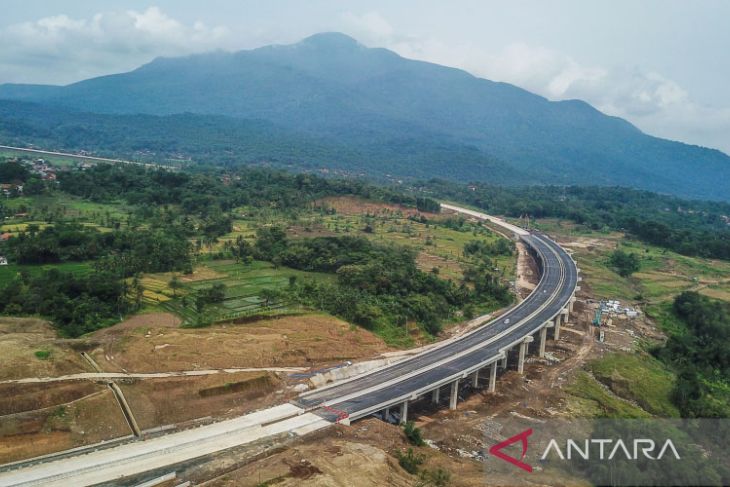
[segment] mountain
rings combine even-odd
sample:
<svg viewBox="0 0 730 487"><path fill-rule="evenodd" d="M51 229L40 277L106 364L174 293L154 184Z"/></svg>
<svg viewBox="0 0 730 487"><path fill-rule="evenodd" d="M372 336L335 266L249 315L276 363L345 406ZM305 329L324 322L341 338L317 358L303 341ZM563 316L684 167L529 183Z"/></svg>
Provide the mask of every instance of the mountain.
<svg viewBox="0 0 730 487"><path fill-rule="evenodd" d="M103 156L126 158L152 162L169 159L178 160L188 158L201 163L221 165L262 164L297 170L325 170L343 175L410 178L427 179L435 177L465 180L478 173L495 183L510 184L526 181L526 177L507 165L493 160L474 148L432 139L402 140L399 144L358 146L354 144L344 144L333 138L322 138L288 130L265 120L247 119L189 113L160 116L142 114L128 115L85 113L61 107L20 101L0 100L0 143L15 146L35 145L39 147L69 151L84 150ZM443 165L444 160L452 161L453 166Z"/></svg>
<svg viewBox="0 0 730 487"><path fill-rule="evenodd" d="M343 34L327 33L312 36L294 45L266 47L232 53L218 52L175 58L159 58L131 72L95 78L65 86L0 85L0 98L37 103L57 109L115 115L141 114L167 116L184 113L225 117L232 122L242 119L268 123L302 143L313 140L330 147L340 147L355 157L339 161L352 169L375 173L389 172L398 176L437 175L459 180L493 180L496 174L509 182L621 185L697 198L730 199L730 158L723 152L651 137L621 118L606 116L586 103L577 100L553 102L512 85L478 78L464 71L434 64L406 59L386 49L367 48ZM370 154L377 154L378 162L366 160ZM319 163L327 166L333 162L322 159Z"/></svg>

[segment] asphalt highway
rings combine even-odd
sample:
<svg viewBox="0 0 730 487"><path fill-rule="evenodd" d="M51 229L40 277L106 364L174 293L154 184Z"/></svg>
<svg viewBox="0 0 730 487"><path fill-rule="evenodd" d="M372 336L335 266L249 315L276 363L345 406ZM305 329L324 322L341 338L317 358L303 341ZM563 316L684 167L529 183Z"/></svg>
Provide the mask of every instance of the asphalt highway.
<svg viewBox="0 0 730 487"><path fill-rule="evenodd" d="M423 394L437 386L447 384L504 356L504 351L533 334L564 309L573 295L577 282L577 269L571 257L558 245L543 235L526 232L498 219L456 207L449 208L473 216L488 219L518 234L523 241L537 253L543 270L540 282L528 298L495 320L459 338L442 344L398 363L301 395L295 404L284 404L237 418L106 449L61 452L56 458L29 460L0 473L0 486L71 485L79 486L116 481L126 476L168 467L206 455L284 434L303 435L326 427L344 411L353 419L357 419Z"/></svg>
<svg viewBox="0 0 730 487"><path fill-rule="evenodd" d="M336 420L336 411L346 412L351 419L356 419L423 394L438 385L448 383L503 357L505 350L519 343L527 336L535 333L564 309L573 295L577 282L577 269L571 256L557 244L543 235L533 233L520 237L525 243L537 252L542 263L542 276L538 285L528 298L498 318L462 338L395 364L361 376L349 381L303 394L296 402L300 406L330 420Z"/></svg>

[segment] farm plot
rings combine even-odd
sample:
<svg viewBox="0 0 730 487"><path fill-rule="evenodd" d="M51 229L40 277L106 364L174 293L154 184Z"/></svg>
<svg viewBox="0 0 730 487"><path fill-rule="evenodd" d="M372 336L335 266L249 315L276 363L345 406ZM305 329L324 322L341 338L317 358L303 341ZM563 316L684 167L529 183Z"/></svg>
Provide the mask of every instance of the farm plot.
<svg viewBox="0 0 730 487"><path fill-rule="evenodd" d="M255 261L249 264L237 263L232 260L214 260L205 264L217 277L184 283L179 298L171 299L172 293L168 285L157 280L143 281L152 283L147 291L163 298L159 301L167 309L179 315L187 326L205 323L210 323L261 315L269 316L299 311L299 307L288 302L282 293L295 279L333 279L325 274L309 273L281 267L277 268L266 262ZM220 302L207 304L202 310L197 307L195 295L210 288L216 284L226 285L224 299Z"/></svg>

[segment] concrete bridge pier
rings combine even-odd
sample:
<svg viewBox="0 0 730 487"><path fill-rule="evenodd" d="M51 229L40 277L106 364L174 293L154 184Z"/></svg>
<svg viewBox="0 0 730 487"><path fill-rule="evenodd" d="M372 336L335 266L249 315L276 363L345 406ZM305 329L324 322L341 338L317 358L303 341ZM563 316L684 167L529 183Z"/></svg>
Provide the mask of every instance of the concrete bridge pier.
<svg viewBox="0 0 730 487"><path fill-rule="evenodd" d="M533 341L533 337L529 334L520 344L519 350L518 363L517 370L519 374L524 374L524 363L525 357L527 353L529 344Z"/></svg>
<svg viewBox="0 0 730 487"><path fill-rule="evenodd" d="M508 361L509 349L504 351L504 356L500 361L500 366L501 368L506 370L507 369Z"/></svg>
<svg viewBox="0 0 730 487"><path fill-rule="evenodd" d="M408 400L406 400L401 404L400 411L400 424L404 424L407 422L408 410Z"/></svg>
<svg viewBox="0 0 730 487"><path fill-rule="evenodd" d="M458 397L458 391L459 381L458 379L451 383L451 384L449 407L450 410L455 410L457 405Z"/></svg>
<svg viewBox="0 0 730 487"><path fill-rule="evenodd" d="M478 388L479 386L479 369L478 369L473 373L472 382L472 387L474 388Z"/></svg>
<svg viewBox="0 0 730 487"><path fill-rule="evenodd" d="M498 362L493 362L490 368L490 377L489 381L488 392L493 393L495 392L496 388L496 381Z"/></svg>
<svg viewBox="0 0 730 487"><path fill-rule="evenodd" d="M440 399L440 386L432 391L432 401L434 404L438 404Z"/></svg>
<svg viewBox="0 0 730 487"><path fill-rule="evenodd" d="M562 314L558 314L554 319L554 326L553 337L554 341L558 341L560 336L560 329L562 318Z"/></svg>
<svg viewBox="0 0 730 487"><path fill-rule="evenodd" d="M538 354L540 358L544 358L545 356L545 351L547 335L547 326L543 326L540 330L540 335L539 352Z"/></svg>

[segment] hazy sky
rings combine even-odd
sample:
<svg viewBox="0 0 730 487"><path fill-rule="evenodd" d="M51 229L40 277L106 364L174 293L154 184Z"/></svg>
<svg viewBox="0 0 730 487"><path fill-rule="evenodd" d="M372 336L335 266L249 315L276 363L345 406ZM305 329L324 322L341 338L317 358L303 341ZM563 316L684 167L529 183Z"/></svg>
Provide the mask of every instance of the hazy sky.
<svg viewBox="0 0 730 487"><path fill-rule="evenodd" d="M718 148L730 153L730 1L641 0L461 1L392 1L279 0L257 1L209 0L201 1L165 0L151 1L3 0L0 16L0 81L63 84L94 76L130 70L160 55L170 56L215 49L238 50L273 43L291 43L318 31L340 31L351 35L366 45L390 48L404 56L462 68L478 76L513 83L552 99L581 98L607 113L627 118L645 131L655 135Z"/></svg>

